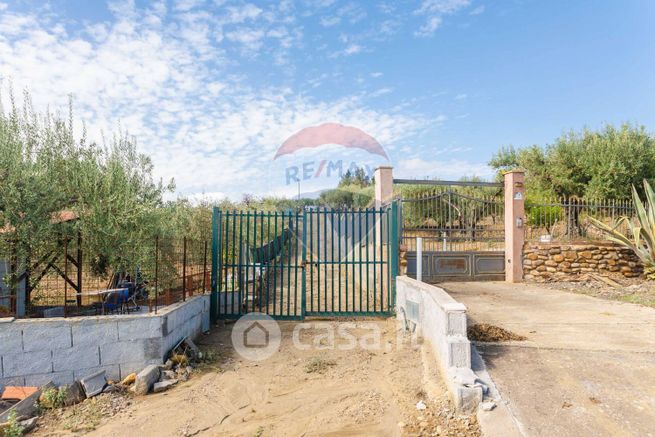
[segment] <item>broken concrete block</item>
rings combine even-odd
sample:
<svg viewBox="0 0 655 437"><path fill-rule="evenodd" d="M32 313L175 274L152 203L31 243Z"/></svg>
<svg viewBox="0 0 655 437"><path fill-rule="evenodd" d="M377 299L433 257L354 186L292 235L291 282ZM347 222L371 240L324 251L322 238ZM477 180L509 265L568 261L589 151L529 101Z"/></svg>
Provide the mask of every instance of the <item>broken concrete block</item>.
<svg viewBox="0 0 655 437"><path fill-rule="evenodd" d="M115 393L120 391L120 388L116 385L108 385L103 389L103 393Z"/></svg>
<svg viewBox="0 0 655 437"><path fill-rule="evenodd" d="M38 418L39 417L32 417L32 418L25 420L19 422L19 425L23 428L23 432L26 433L30 432L36 425Z"/></svg>
<svg viewBox="0 0 655 437"><path fill-rule="evenodd" d="M162 392L166 390L177 383L178 381L175 379L170 379L168 380L167 380L155 383L153 387L153 392L156 393Z"/></svg>
<svg viewBox="0 0 655 437"><path fill-rule="evenodd" d="M159 380L160 374L160 368L156 365L149 365L137 374L134 386L134 390L136 394L140 395L144 395L148 393L154 384Z"/></svg>
<svg viewBox="0 0 655 437"><path fill-rule="evenodd" d="M191 339L192 338L187 337L186 339L185 337L184 343L192 352L192 356L197 356L200 351L199 349Z"/></svg>
<svg viewBox="0 0 655 437"><path fill-rule="evenodd" d="M86 394L86 397L89 398L101 394L107 382L105 373L104 369L100 371L92 374L80 380Z"/></svg>
<svg viewBox="0 0 655 437"><path fill-rule="evenodd" d="M30 418L35 416L38 412L37 402L42 392L49 388L54 388L54 384L48 383L32 394L0 414L0 423L7 421L12 411L15 411L17 417L23 417Z"/></svg>
<svg viewBox="0 0 655 437"><path fill-rule="evenodd" d="M81 383L78 381L74 381L71 385L67 387L66 394L64 401L64 406L71 406L79 403L83 401L86 397L84 390Z"/></svg>
<svg viewBox="0 0 655 437"><path fill-rule="evenodd" d="M175 379L176 377L176 372L172 370L165 370L161 372L161 380L168 380Z"/></svg>

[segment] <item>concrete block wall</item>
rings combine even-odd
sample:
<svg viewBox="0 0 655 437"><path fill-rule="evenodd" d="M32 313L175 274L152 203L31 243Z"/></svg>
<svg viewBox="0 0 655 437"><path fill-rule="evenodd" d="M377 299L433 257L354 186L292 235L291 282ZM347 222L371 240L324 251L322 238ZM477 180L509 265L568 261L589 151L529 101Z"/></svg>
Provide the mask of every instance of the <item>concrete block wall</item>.
<svg viewBox="0 0 655 437"><path fill-rule="evenodd" d="M56 384L66 384L100 370L105 370L108 378L117 380L150 364L161 363L169 351L182 339L189 336L194 337L209 328L209 295L200 295L162 309L156 314L119 315L71 318L5 320L0 322L0 385L41 385L51 380Z"/></svg>
<svg viewBox="0 0 655 437"><path fill-rule="evenodd" d="M468 411L474 410L482 399L482 386L476 382L477 378L471 368L471 344L467 337L467 324L466 307L452 298L447 292L440 288L405 276L397 276L396 281L396 313L399 320L417 330L418 334L430 344L435 357L441 366L448 387L457 407L461 410Z"/></svg>

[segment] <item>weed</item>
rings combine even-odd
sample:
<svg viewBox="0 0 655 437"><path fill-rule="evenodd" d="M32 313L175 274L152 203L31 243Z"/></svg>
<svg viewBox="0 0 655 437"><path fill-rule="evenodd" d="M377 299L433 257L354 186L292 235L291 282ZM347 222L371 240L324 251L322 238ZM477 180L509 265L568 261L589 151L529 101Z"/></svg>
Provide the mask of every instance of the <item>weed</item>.
<svg viewBox="0 0 655 437"><path fill-rule="evenodd" d="M257 430L253 436L254 437L261 437L263 434L264 429L261 425Z"/></svg>
<svg viewBox="0 0 655 437"><path fill-rule="evenodd" d="M306 373L318 373L322 374L326 372L329 368L337 364L335 360L320 358L322 357L314 357L305 365L304 369Z"/></svg>
<svg viewBox="0 0 655 437"><path fill-rule="evenodd" d="M19 437L23 435L26 429L18 423L16 411L11 411L8 418L8 423L9 425L5 428L3 433L3 437Z"/></svg>
<svg viewBox="0 0 655 437"><path fill-rule="evenodd" d="M54 387L46 389L42 394L39 399L39 404L41 408L48 409L54 409L58 408L63 407L65 399L67 395L67 388L63 386L59 388L54 388Z"/></svg>

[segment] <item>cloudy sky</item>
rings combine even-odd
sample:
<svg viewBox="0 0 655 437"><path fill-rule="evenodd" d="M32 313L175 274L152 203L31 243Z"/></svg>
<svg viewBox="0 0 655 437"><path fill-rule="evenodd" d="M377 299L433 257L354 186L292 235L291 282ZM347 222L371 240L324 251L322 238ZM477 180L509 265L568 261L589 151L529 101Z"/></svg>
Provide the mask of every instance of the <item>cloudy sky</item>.
<svg viewBox="0 0 655 437"><path fill-rule="evenodd" d="M655 1L415 0L381 2L337 0L235 1L225 0L131 1L69 0L0 2L0 72L5 90L11 81L14 90L29 89L38 108L65 108L68 94L73 94L76 116L86 122L92 135L124 129L136 137L142 150L153 157L158 177L175 178L179 195L239 198L242 193L291 194L297 189L271 177L275 152L288 137L303 128L331 121L357 127L376 138L386 150L397 176L450 179L474 175L490 177L486 162L500 145L546 144L564 131L630 121L655 129ZM331 157L340 157L340 147L327 146ZM313 158L307 151L300 161Z"/></svg>

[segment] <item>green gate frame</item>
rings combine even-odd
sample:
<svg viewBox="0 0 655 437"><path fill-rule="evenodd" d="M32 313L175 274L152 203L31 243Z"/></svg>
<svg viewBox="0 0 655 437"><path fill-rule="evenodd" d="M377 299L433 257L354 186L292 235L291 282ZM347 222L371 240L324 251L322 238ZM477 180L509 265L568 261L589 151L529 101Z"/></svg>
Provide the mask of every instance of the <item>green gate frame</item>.
<svg viewBox="0 0 655 437"><path fill-rule="evenodd" d="M395 314L396 279L399 263L398 255L400 230L399 209L398 202L394 201L384 208L359 210L304 210L300 213L287 213L247 211L221 211L218 207L214 207L212 217L212 264L210 310L211 320L239 318L247 312L242 311L243 296L238 292L238 309L236 313L220 314L219 290L223 290L223 281L222 272L229 267L239 269L239 279L242 274L240 270L247 264L242 264L239 254L239 261L223 266L221 263L223 259L224 238L228 236L227 228L231 226L233 250L237 241L240 248L245 240L250 248L249 224L246 224L246 235L244 239L241 220L245 217L247 221L254 217L256 225L257 218L266 219L269 227L271 218L275 220L274 235L277 235L277 220L293 219L302 226L302 243L299 240L298 235L294 233L296 254L301 256L300 264L296 255L296 266L279 266L275 261L269 266L277 276L277 269L281 268L283 274L286 267L288 273L287 286L291 287L290 273L297 274L297 269L301 269L300 286L300 303L295 295L294 304L294 314L268 314L275 319L288 320L301 320L308 316L335 317L355 317L388 316ZM328 288L327 275L328 267L332 269L332 279L331 288L333 305L335 288L334 279L334 270L345 267L347 276L348 266L352 266L353 272L359 267L360 288L359 299L360 307L356 310L355 274L352 283L353 308L349 311L341 311L341 281L339 275L339 309L326 305L320 310L321 290L325 293L322 299L327 299ZM366 311L362 310L362 292L363 288L362 269L367 268L367 288L369 284L368 276L370 265L374 265L373 271L377 272L376 266L380 266L380 276L386 269L386 277L380 279L380 309L374 308L371 312L367 298ZM353 240L357 231L363 240L362 227L366 223L366 238L367 248L366 261L363 260L361 245L359 250L360 260L341 260L341 236L347 237L350 228ZM375 237L373 235L373 261L369 259L368 249L369 237L369 219L372 215L374 225L377 216L382 224L380 228L385 230L386 249L382 243L378 254ZM320 237L314 241L315 236L323 232L324 250L327 251L327 221L329 216L333 227L335 216L339 220L337 232L338 240L338 259L334 260L335 248L334 236L335 228L330 228L331 248L330 261L327 255L321 260L320 247ZM311 275L312 280L308 291L307 256L308 243L313 252L315 242L318 247L319 256L315 262L319 278L316 290L314 286L314 269ZM321 288L320 275L322 266L324 270L324 289ZM319 299L318 307L314 308L313 300L315 290ZM374 298L378 289L374 272L373 293ZM348 285L349 279L346 279L346 309L348 309ZM344 217L346 220L343 234L340 226ZM239 231L237 236L236 221L239 217ZM308 292L313 301L307 303ZM302 244L300 255L297 244ZM323 229L319 229L322 217ZM295 291L299 284L294 281ZM236 298L233 287L232 299ZM382 305L386 297L386 308ZM293 249L289 248L289 258ZM317 228L314 235L314 223ZM285 248L281 248L283 257ZM263 308L260 299L259 308ZM257 308L253 300L253 309ZM386 250L386 261L383 260ZM224 300L227 304L227 294ZM248 286L246 277L246 291ZM269 291L267 282L267 296ZM380 259L376 258L379 253Z"/></svg>

